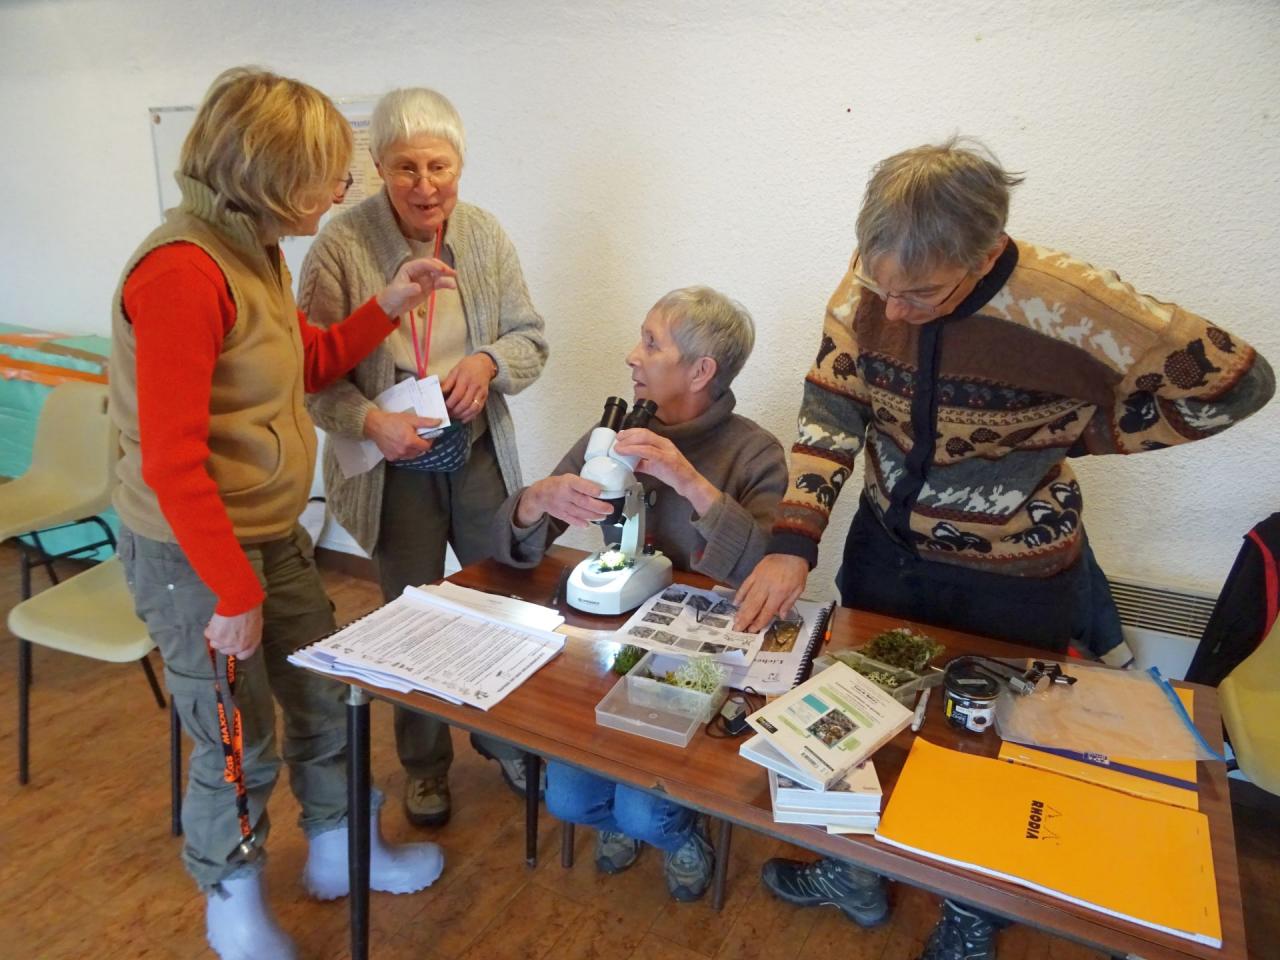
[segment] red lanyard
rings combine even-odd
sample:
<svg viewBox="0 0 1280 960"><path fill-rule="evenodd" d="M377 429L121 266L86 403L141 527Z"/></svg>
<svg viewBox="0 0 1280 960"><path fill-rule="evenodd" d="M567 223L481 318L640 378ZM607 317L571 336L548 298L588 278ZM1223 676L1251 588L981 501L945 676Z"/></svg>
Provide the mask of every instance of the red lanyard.
<svg viewBox="0 0 1280 960"><path fill-rule="evenodd" d="M436 292L433 286L428 298L427 324L425 342L420 346L416 323L416 310L408 313L416 366L419 379L426 378L435 308ZM441 254L443 233L446 225L442 223L435 236L434 252L433 256L438 260Z"/></svg>
<svg viewBox="0 0 1280 960"><path fill-rule="evenodd" d="M235 785L236 808L241 832L241 841L228 857L228 862L241 862L256 859L258 851L250 820L247 794L243 773L243 736L241 712L234 698L237 668L236 657L230 656L225 657L225 691L218 672L217 654L210 644L208 652L213 669L218 722L224 756L224 780Z"/></svg>

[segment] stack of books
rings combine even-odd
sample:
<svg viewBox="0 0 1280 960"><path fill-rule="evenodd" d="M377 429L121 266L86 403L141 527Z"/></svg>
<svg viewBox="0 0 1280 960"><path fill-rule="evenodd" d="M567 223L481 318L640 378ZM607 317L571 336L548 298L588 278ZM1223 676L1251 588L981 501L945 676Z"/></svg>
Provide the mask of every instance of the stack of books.
<svg viewBox="0 0 1280 960"><path fill-rule="evenodd" d="M741 756L768 769L775 822L817 824L834 833L873 833L880 819L881 789L870 755L908 726L913 713L871 681L838 662L747 718L756 734L738 748Z"/></svg>

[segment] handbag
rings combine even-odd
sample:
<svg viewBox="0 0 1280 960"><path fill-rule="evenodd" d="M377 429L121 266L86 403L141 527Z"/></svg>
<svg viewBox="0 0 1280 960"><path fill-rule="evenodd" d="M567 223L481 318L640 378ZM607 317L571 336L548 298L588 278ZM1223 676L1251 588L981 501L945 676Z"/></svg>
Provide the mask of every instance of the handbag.
<svg viewBox="0 0 1280 960"><path fill-rule="evenodd" d="M427 472L453 473L461 468L467 461L471 445L471 431L469 423L457 423L446 428L435 439L432 448L414 459L390 461L391 466Z"/></svg>

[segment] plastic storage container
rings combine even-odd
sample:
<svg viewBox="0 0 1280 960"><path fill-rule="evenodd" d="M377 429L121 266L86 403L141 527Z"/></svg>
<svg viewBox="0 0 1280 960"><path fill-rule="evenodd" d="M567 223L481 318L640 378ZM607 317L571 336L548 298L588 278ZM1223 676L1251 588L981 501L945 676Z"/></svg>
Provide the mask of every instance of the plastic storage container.
<svg viewBox="0 0 1280 960"><path fill-rule="evenodd" d="M896 684L887 691L901 703L909 706L913 704L918 691L926 687L926 674L918 674L906 669L895 667L870 658L853 649L843 649L824 654L814 660L814 673L819 672L837 660L841 661L863 675L873 672L888 674L894 678ZM936 671L927 671L938 675L942 675Z"/></svg>
<svg viewBox="0 0 1280 960"><path fill-rule="evenodd" d="M720 708L729 692L723 685L710 695L654 680L651 674L665 674L678 668L686 662L685 658L649 652L623 677L596 706L597 724L681 747L687 746L699 728L710 720Z"/></svg>

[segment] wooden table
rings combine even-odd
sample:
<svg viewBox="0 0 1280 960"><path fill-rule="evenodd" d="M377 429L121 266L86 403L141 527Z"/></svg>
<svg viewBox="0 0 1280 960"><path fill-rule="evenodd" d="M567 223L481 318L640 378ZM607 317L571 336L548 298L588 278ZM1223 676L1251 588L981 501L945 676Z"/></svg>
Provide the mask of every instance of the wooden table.
<svg viewBox="0 0 1280 960"><path fill-rule="evenodd" d="M352 682L348 700L350 795L352 958L364 960L368 955L369 695L438 717L454 726L511 742L533 755L560 760L668 798L722 820L786 840L822 855L844 858L883 875L1115 955L1157 960L1197 958L1245 959L1247 955L1228 784L1223 763L1199 764L1199 808L1208 816L1223 935L1222 949L1211 948L1082 908L1023 887L940 863L863 836L833 836L818 827L774 823L765 771L737 755L740 740L698 736L684 749L596 725L594 709L618 678L609 671L612 646L569 637L562 653L489 712L451 704L424 694L402 694ZM549 604L564 574L584 553L554 547L539 569L517 570L489 561L468 567L449 579L456 584ZM955 730L942 717L942 696L931 697L921 734L936 744L969 753L995 757L1001 743L993 730L979 737ZM831 648L858 645L903 620L838 607L833 623ZM961 653L1047 658L1044 652L924 625L947 649L947 657ZM915 735L906 730L874 755L887 803ZM1194 720L1212 747L1222 747L1221 726L1216 689L1195 685ZM589 629L610 629L625 619L590 616L562 606L568 624ZM696 575L678 574L677 580L701 586L710 582ZM528 815L536 825L537 798L533 790ZM536 783L537 761L532 762L529 783Z"/></svg>

